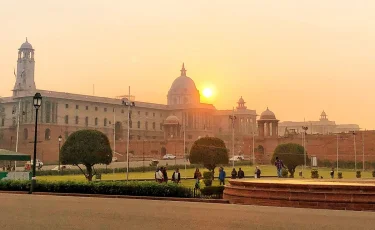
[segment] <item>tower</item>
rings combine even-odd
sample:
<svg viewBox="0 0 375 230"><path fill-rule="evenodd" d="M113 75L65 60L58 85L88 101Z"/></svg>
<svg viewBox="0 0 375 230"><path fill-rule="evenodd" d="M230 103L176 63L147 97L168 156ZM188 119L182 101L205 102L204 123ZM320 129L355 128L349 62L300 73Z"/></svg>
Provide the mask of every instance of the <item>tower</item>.
<svg viewBox="0 0 375 230"><path fill-rule="evenodd" d="M26 38L26 40L21 46L19 49L18 54L17 67L16 82L13 91L13 96L19 96L20 92L25 91L35 91L36 88L34 78L35 61L34 58L34 50L31 45Z"/></svg>

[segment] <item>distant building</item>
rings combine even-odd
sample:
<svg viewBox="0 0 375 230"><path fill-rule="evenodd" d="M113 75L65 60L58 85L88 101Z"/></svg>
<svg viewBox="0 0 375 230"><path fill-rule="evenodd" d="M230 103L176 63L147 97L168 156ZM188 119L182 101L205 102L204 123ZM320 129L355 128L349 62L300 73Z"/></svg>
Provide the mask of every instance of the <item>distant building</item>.
<svg viewBox="0 0 375 230"><path fill-rule="evenodd" d="M354 131L359 131L360 127L356 124L338 124L334 121L329 120L327 115L324 110L320 116L319 121L303 121L299 122L289 121L279 122L279 136L283 136L287 133L299 133L303 132L302 126L308 127L307 133L312 134L327 134L347 132Z"/></svg>

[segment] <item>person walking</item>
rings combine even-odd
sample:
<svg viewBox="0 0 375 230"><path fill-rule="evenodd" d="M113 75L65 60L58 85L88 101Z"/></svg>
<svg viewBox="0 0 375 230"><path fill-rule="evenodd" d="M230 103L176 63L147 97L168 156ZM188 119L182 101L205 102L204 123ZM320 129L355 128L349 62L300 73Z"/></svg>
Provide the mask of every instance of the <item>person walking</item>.
<svg viewBox="0 0 375 230"><path fill-rule="evenodd" d="M334 168L332 168L330 172L331 179L334 179Z"/></svg>
<svg viewBox="0 0 375 230"><path fill-rule="evenodd" d="M261 172L261 171L257 165L254 173L254 177L256 178L260 178Z"/></svg>
<svg viewBox="0 0 375 230"><path fill-rule="evenodd" d="M235 168L234 167L231 173L231 179L236 179L237 175L237 172Z"/></svg>
<svg viewBox="0 0 375 230"><path fill-rule="evenodd" d="M168 183L168 179L167 168L165 167L164 166L162 171L163 175L163 179L165 180L162 180L166 183Z"/></svg>
<svg viewBox="0 0 375 230"><path fill-rule="evenodd" d="M241 179L245 177L244 172L241 168L239 168L238 173L238 178Z"/></svg>
<svg viewBox="0 0 375 230"><path fill-rule="evenodd" d="M280 179L282 176L282 169L286 167L284 165L282 161L282 160L279 159L279 157L276 157L275 165L277 169L277 175Z"/></svg>
<svg viewBox="0 0 375 230"><path fill-rule="evenodd" d="M157 168L156 172L155 173L155 178L156 182L161 183L162 183L164 178L163 175L162 170L161 172L160 168Z"/></svg>
<svg viewBox="0 0 375 230"><path fill-rule="evenodd" d="M224 167L220 167L219 172L219 177L220 185L225 185L225 181L226 173L223 168Z"/></svg>
<svg viewBox="0 0 375 230"><path fill-rule="evenodd" d="M196 168L196 170L194 174L195 183L195 187L196 189L200 189L200 179L202 178L202 174L200 172L198 168Z"/></svg>
<svg viewBox="0 0 375 230"><path fill-rule="evenodd" d="M174 171L176 172L173 172L172 176L172 180L173 182L178 184L180 181L180 175L179 168L178 168Z"/></svg>

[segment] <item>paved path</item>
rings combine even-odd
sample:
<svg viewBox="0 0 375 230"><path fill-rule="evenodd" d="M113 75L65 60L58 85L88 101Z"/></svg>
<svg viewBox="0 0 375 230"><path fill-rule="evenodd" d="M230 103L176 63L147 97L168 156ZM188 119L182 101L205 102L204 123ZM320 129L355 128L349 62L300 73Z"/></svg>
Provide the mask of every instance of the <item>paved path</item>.
<svg viewBox="0 0 375 230"><path fill-rule="evenodd" d="M166 201L95 198L66 197L31 195L22 195L0 194L0 229L51 229L55 230L64 229L115 229L138 230L149 229L156 230L160 229L164 230L175 229L181 230L204 229L222 230L227 229L231 230L244 229L286 229L291 230L296 229L300 230L315 229L338 229L342 230L349 229L375 229L375 213L367 212L338 211L264 207L220 204L190 203Z"/></svg>

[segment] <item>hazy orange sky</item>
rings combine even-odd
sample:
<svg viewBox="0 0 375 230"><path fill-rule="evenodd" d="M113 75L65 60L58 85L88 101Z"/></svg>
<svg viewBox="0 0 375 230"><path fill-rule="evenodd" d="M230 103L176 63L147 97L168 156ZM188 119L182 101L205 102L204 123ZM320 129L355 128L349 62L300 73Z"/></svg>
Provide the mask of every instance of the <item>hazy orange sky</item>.
<svg viewBox="0 0 375 230"><path fill-rule="evenodd" d="M37 88L83 94L92 94L92 85L95 84L95 95L113 97L127 93L128 84L137 100L166 104L166 95L174 79L179 76L182 62L185 62L187 73L195 82L200 91L208 85L215 88L215 97L210 101L219 109L230 109L241 95L247 102L248 108L257 110L259 115L268 106L280 120L317 120L323 108L330 118L338 123L358 123L361 128L374 129L375 109L373 101L375 97L375 1L331 0L294 0L257 0L212 1L192 0L139 0L135 1L113 0L67 0L63 1L25 0L0 0L0 96L9 96L14 83L13 69L16 65L17 50L27 37L35 49Z"/></svg>

